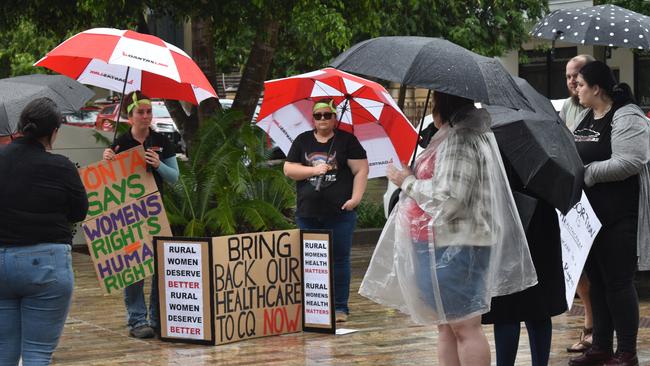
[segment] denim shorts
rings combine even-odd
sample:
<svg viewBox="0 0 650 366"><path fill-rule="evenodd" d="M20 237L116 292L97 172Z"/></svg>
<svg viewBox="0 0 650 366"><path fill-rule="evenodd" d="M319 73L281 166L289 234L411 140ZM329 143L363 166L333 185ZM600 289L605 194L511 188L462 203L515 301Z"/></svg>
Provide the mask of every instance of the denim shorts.
<svg viewBox="0 0 650 366"><path fill-rule="evenodd" d="M478 246L449 246L435 249L435 263L432 264L428 243L415 243L415 271L421 299L435 311L448 319L458 319L480 311L489 309L489 298L486 293L486 286L487 276L490 259L490 247ZM437 309L435 294L438 288L443 310ZM436 268L437 288L433 284L432 268Z"/></svg>

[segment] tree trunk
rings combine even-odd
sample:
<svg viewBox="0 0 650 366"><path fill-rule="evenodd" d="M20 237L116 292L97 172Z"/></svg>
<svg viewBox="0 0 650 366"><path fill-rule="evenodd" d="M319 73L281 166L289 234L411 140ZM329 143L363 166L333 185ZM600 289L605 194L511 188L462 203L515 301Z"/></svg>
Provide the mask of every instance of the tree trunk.
<svg viewBox="0 0 650 366"><path fill-rule="evenodd" d="M192 19L192 58L203 72L214 89L216 90L216 68L214 48L213 25L213 20L209 17L204 17L194 16ZM197 126L190 126L189 128L194 131L198 130L198 125L222 109L218 99L210 98L200 104L198 110L198 119L196 120ZM195 122L190 121L190 124Z"/></svg>
<svg viewBox="0 0 650 366"><path fill-rule="evenodd" d="M270 19L266 19L263 23L257 30L256 36L247 60L235 99L232 108L241 111L243 115L242 123L252 120L259 99L263 89L263 84L265 80L277 46L279 29L279 21Z"/></svg>
<svg viewBox="0 0 650 366"><path fill-rule="evenodd" d="M136 31L140 33L146 34L150 34L150 31L144 15L144 12L139 12L138 17L138 22L136 26Z"/></svg>
<svg viewBox="0 0 650 366"><path fill-rule="evenodd" d="M402 84L400 84L398 95L398 101L397 103L399 108L403 111L404 111L404 107L406 91L406 85Z"/></svg>
<svg viewBox="0 0 650 366"><path fill-rule="evenodd" d="M192 57L214 88L216 77L212 30L212 20L195 17L192 20ZM165 100L165 104L171 116L181 131L185 145L186 153L188 153L197 132L201 118L201 108L205 119L217 110L221 110L221 106L218 99L211 98L201 103L199 110L196 106L192 106L189 117L185 112L179 101L175 100ZM141 33L150 34L150 30L146 22L144 14L140 14L137 27L137 31Z"/></svg>

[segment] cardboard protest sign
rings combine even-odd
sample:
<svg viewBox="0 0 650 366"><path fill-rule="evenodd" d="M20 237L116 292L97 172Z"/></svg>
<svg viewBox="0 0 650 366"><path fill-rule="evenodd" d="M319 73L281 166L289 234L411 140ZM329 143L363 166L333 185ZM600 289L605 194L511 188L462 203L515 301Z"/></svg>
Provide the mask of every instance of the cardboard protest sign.
<svg viewBox="0 0 650 366"><path fill-rule="evenodd" d="M223 344L253 338L301 331L302 319L302 272L300 256L300 230L287 230L256 233L251 233L213 238L213 272L215 303L215 344Z"/></svg>
<svg viewBox="0 0 650 366"><path fill-rule="evenodd" d="M152 173L146 171L143 148L141 146L116 155L116 160L108 161L103 160L78 170L85 185L89 201L89 212L86 219L81 225L101 287L108 294L121 293L121 289L152 275L154 271L154 258L153 235L171 236L171 230L164 209L161 197L158 193Z"/></svg>
<svg viewBox="0 0 650 366"><path fill-rule="evenodd" d="M566 216L557 211L560 227L563 265L565 281L566 297L568 308L572 307L578 283L580 277L592 244L602 225L593 210L584 192L582 192L582 199L568 212Z"/></svg>
<svg viewBox="0 0 650 366"><path fill-rule="evenodd" d="M323 232L315 231L302 231L301 240L301 250L303 266L303 299L304 313L303 330L317 332L336 333L335 321L332 258L332 240L330 231Z"/></svg>
<svg viewBox="0 0 650 366"><path fill-rule="evenodd" d="M154 271L153 235L170 235L171 231L164 210L160 193L154 193L147 196L118 207L84 222L81 227L86 238L92 260L102 288L107 294L120 293L121 289L152 275Z"/></svg>
<svg viewBox="0 0 650 366"><path fill-rule="evenodd" d="M212 240L208 238L189 238L155 237L156 269L158 277L161 329L161 339L169 341L181 340L185 342L207 344L214 344L214 319L213 308L214 292L212 278Z"/></svg>
<svg viewBox="0 0 650 366"><path fill-rule="evenodd" d="M145 196L158 191L152 173L146 171L144 148L140 146L116 155L114 161L102 160L79 169L79 173L86 190L89 202L89 209L86 220L116 208L128 202Z"/></svg>

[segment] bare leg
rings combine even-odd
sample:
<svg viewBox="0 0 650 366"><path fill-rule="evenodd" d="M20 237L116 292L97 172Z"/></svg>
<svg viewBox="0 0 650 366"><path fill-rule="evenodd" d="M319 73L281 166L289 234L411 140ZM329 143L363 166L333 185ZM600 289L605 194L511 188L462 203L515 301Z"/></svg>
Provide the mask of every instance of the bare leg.
<svg viewBox="0 0 650 366"><path fill-rule="evenodd" d="M457 340L457 353L461 365L468 366L489 366L491 360L489 344L481 325L481 317L477 316L473 318L458 322L449 324Z"/></svg>
<svg viewBox="0 0 650 366"><path fill-rule="evenodd" d="M440 365L459 366L461 365L458 354L457 345L457 340L455 335L451 327L448 324L438 325L438 360Z"/></svg>
<svg viewBox="0 0 650 366"><path fill-rule="evenodd" d="M591 302L589 294L590 284L586 274L583 273L580 278L577 288L577 293L584 305L585 312L584 323L584 328L591 329L593 326L593 322Z"/></svg>
<svg viewBox="0 0 650 366"><path fill-rule="evenodd" d="M585 351L591 344L593 340L592 334L593 324L592 306L590 294L590 282L585 272L583 272L579 280L576 292L583 303L585 311L584 322L584 329L580 334L580 340L568 348L567 351L574 352L578 352Z"/></svg>

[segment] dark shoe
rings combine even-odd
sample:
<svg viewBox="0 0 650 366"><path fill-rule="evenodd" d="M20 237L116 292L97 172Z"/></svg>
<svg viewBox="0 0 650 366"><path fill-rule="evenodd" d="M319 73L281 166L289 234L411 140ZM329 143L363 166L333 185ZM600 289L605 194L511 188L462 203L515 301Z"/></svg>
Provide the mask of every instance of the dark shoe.
<svg viewBox="0 0 650 366"><path fill-rule="evenodd" d="M610 360L613 356L612 352L604 351L595 346L593 346L581 356L570 359L569 364L571 366L602 366L606 361Z"/></svg>
<svg viewBox="0 0 650 366"><path fill-rule="evenodd" d="M155 335L153 328L148 325L144 325L137 327L130 330L129 333L130 336L135 338L142 339L149 338L153 338Z"/></svg>
<svg viewBox="0 0 650 366"><path fill-rule="evenodd" d="M607 366L638 366L639 364L638 359L636 353L627 352L623 352L617 351L615 355L607 361L604 365Z"/></svg>

